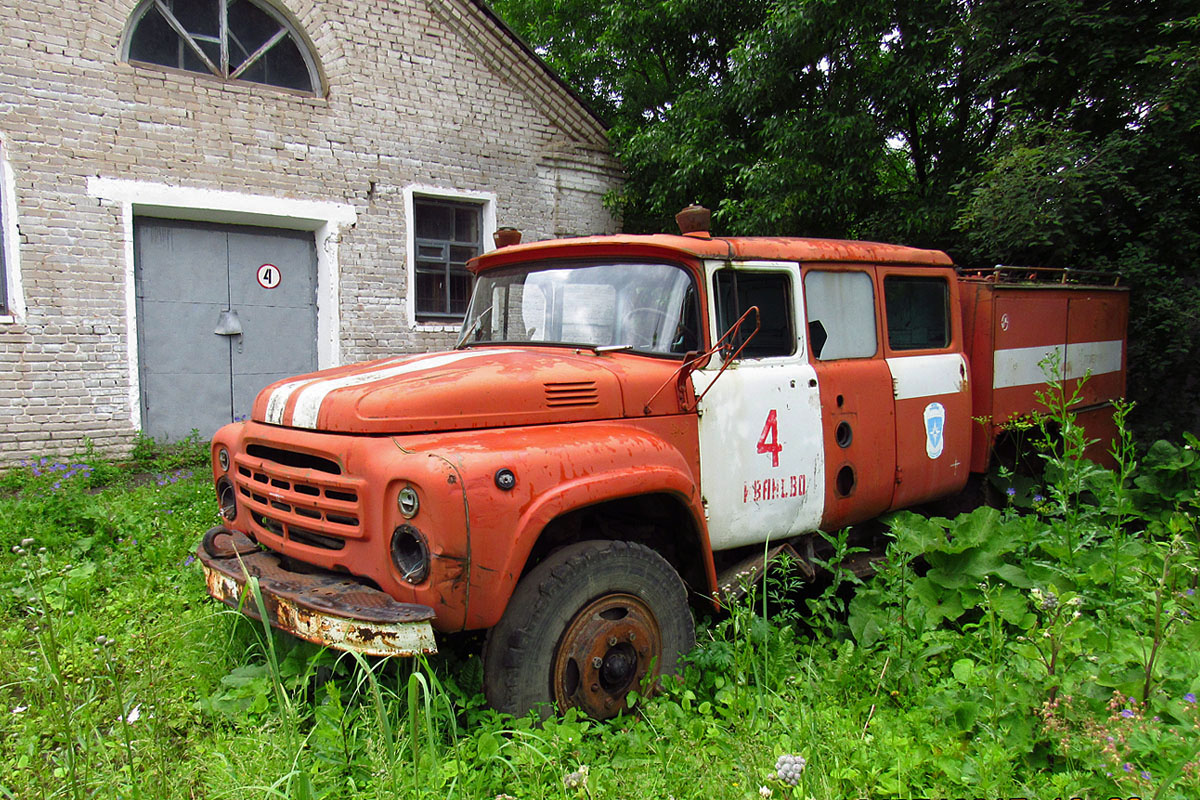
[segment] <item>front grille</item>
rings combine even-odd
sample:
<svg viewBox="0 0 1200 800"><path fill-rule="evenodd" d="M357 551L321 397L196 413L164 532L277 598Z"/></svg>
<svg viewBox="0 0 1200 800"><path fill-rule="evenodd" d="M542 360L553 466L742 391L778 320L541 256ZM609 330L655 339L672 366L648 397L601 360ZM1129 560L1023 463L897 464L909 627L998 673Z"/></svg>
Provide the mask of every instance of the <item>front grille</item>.
<svg viewBox="0 0 1200 800"><path fill-rule="evenodd" d="M326 550L342 550L347 538L362 537L361 481L321 468L337 463L331 458L252 444L245 454L235 454L232 475L241 503L247 507L256 533Z"/></svg>
<svg viewBox="0 0 1200 800"><path fill-rule="evenodd" d="M342 471L337 461L325 457L304 452L283 449L260 444L249 444L246 449L249 456L300 469L311 469L335 475L340 475Z"/></svg>
<svg viewBox="0 0 1200 800"><path fill-rule="evenodd" d="M549 382L544 384L546 401L547 405L552 408L573 407L589 407L597 405L599 401L597 388L594 381L582 381L578 382Z"/></svg>

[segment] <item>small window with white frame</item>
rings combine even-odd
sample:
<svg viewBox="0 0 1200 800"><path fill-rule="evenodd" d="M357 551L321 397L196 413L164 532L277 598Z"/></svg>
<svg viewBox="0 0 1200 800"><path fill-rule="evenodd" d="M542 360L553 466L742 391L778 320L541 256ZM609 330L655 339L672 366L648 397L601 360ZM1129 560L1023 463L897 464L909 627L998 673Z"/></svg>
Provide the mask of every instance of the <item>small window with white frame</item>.
<svg viewBox="0 0 1200 800"><path fill-rule="evenodd" d="M9 221L6 205L5 169L3 161L3 147L0 143L0 315L7 316L11 314L8 295L9 294L8 285L9 279L7 251L9 237L6 229Z"/></svg>
<svg viewBox="0 0 1200 800"><path fill-rule="evenodd" d="M14 322L25 312L20 291L18 255L18 233L14 192L14 180L8 160L8 154L4 139L0 136L0 322Z"/></svg>
<svg viewBox="0 0 1200 800"><path fill-rule="evenodd" d="M483 204L446 198L414 195L412 221L414 237L414 307L417 322L452 324L462 320L469 303L473 279L466 266L468 260L483 252Z"/></svg>

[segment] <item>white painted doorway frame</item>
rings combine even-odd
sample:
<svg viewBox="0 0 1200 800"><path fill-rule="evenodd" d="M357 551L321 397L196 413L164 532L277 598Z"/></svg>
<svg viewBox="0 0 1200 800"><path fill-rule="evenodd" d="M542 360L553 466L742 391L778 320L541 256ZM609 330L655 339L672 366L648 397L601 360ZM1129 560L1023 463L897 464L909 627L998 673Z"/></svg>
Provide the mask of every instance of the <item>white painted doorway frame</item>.
<svg viewBox="0 0 1200 800"><path fill-rule="evenodd" d="M317 266L317 347L318 369L340 365L341 345L339 242L342 232L357 223L357 214L352 204L299 200L218 190L188 188L150 182L93 176L88 179L88 195L121 207L129 387L130 420L135 430L142 428L135 277L134 216L149 216L166 219L260 226L314 232Z"/></svg>

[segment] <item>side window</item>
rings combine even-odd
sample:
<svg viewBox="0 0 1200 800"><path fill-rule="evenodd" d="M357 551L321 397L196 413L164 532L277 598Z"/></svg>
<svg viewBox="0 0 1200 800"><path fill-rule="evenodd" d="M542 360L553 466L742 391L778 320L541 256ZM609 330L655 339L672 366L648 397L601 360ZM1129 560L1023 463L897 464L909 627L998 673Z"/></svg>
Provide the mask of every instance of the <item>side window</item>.
<svg viewBox="0 0 1200 800"><path fill-rule="evenodd" d="M750 306L758 306L762 326L741 354L745 358L758 358L794 354L796 347L796 336L793 322L790 277L787 273L773 272L741 271L732 269L721 269L715 276L716 290L718 335L724 334ZM733 343L735 350L753 331L754 320L752 314L743 325L740 339Z"/></svg>
<svg viewBox="0 0 1200 800"><path fill-rule="evenodd" d="M466 311L471 291L472 277L466 268L466 262L482 252L482 205L438 199L415 197L413 204L415 243L415 271L416 315L419 320L461 320Z"/></svg>
<svg viewBox="0 0 1200 800"><path fill-rule="evenodd" d="M884 285L888 340L890 348L895 351L946 348L950 343L949 290L944 278L934 277L891 275L885 278Z"/></svg>
<svg viewBox="0 0 1200 800"><path fill-rule="evenodd" d="M804 276L804 283L810 345L813 356L820 360L872 357L877 351L877 339L874 289L870 274L862 271L829 271L811 270Z"/></svg>

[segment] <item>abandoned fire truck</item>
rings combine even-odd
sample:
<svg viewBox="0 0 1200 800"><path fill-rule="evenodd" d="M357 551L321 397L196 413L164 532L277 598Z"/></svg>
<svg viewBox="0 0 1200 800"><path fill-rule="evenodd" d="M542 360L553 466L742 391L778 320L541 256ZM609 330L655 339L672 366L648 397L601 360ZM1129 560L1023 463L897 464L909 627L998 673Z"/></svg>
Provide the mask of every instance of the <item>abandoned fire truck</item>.
<svg viewBox="0 0 1200 800"><path fill-rule="evenodd" d="M484 690L491 705L508 712L573 707L601 719L623 711L627 693L673 668L695 640L690 604L715 602L721 570L787 542L803 553L804 537L960 492L971 474L983 472L1003 422L1036 409L1046 356L1056 356L1065 380L1087 377L1078 414L1094 438L1109 436L1112 401L1124 394L1127 290L1072 282L1064 272L959 272L942 252L867 242L711 236L703 226L681 235L599 236L504 246L471 261L475 287L456 349L335 368L273 384L259 394L250 420L225 426L212 439L212 462L222 524L206 533L198 549L211 595L298 637L330 647L380 656L435 652L434 633L485 629Z"/></svg>

